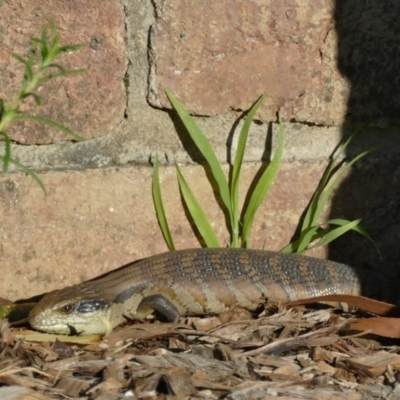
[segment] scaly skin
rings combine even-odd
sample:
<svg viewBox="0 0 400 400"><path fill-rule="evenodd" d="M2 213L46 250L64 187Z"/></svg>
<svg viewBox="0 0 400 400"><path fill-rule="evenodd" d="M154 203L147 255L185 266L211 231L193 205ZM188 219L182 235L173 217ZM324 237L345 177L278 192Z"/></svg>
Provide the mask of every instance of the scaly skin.
<svg viewBox="0 0 400 400"><path fill-rule="evenodd" d="M217 249L190 249L161 254L130 264L123 268L112 272L100 278L48 293L32 310L29 317L31 326L37 330L59 334L106 334L128 318L133 319L144 318L155 310L166 316L168 320L175 321L182 315L202 315L215 314L238 307L253 310L266 299L275 302L283 302L332 294L344 294L359 295L361 291L360 279L356 271L347 265L325 260L298 255L256 250L219 248Z"/></svg>

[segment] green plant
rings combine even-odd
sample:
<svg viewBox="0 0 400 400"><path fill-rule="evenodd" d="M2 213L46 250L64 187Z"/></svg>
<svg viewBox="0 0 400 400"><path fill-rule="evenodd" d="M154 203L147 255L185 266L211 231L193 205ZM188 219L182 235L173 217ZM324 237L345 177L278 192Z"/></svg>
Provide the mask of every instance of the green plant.
<svg viewBox="0 0 400 400"><path fill-rule="evenodd" d="M266 196L278 171L283 152L284 142L284 134L282 122L278 116L279 128L279 144L270 163L256 183L252 192L248 194L249 201L245 210L240 214L238 196L239 178L250 125L264 97L259 98L249 111L241 130L234 162L231 166L228 182L212 149L204 135L193 119L171 92L167 90L166 93L173 107L178 114L191 137L206 161L206 165L211 172L211 178L216 185L218 194L222 201L223 210L228 216L228 227L231 239L230 247L250 247L249 237L255 214L258 208ZM341 236L352 229L372 241L365 229L360 225L361 219L352 221L336 218L323 223L319 223L322 212L333 192L354 163L376 149L371 149L360 154L347 163L341 163L340 159L348 145L361 128L360 126L333 155L325 172L305 213L305 217L300 227L299 238L285 247L282 251L302 253L309 249L327 244ZM177 164L177 177L184 203L198 231L207 247L220 247L219 242L200 204L191 191ZM158 221L165 240L170 250L174 251L175 247L163 206L159 181L158 158L156 154L153 167L153 199Z"/></svg>
<svg viewBox="0 0 400 400"><path fill-rule="evenodd" d="M83 72L83 69L67 70L61 65L53 62L65 52L73 52L84 46L80 45L72 45L60 46L60 37L57 33L54 21L50 21L48 26L44 25L42 28L41 37L31 39L32 44L29 56L26 60L19 55L13 54L16 59L24 65L25 69L23 78L19 92L15 99L7 102L0 98L0 134L4 140L4 155L0 157L3 163L2 173L7 172L10 162L34 178L46 194L46 189L37 175L27 167L13 159L11 155L11 140L6 129L7 125L15 121L22 120L31 120L46 124L56 128L70 135L78 141L85 140L68 128L52 120L42 117L23 113L20 109L21 105L28 97L32 97L38 106L41 104L41 98L34 90L51 79L73 75ZM50 37L47 33L50 28Z"/></svg>
<svg viewBox="0 0 400 400"><path fill-rule="evenodd" d="M274 156L268 166L261 175L249 197L247 207L240 214L239 203L239 179L250 125L263 99L263 95L256 101L247 114L239 136L238 146L232 167L229 180L227 180L214 152L204 135L194 120L170 91L166 90L166 93L172 105L177 112L192 139L206 160L206 166L210 169L212 179L222 203L223 211L227 214L228 228L231 239L231 247L250 247L249 237L255 214L269 190L277 173L283 152L284 140L283 126L279 118L279 144ZM197 229L207 247L220 247L219 242L201 206L194 196L178 166L176 165L178 181L184 202ZM156 156L153 173L153 196L157 217L165 239L170 249L175 249L162 204L161 194L158 181L158 160Z"/></svg>
<svg viewBox="0 0 400 400"><path fill-rule="evenodd" d="M301 253L313 248L324 246L351 230L353 230L362 235L375 244L365 229L360 224L362 219L357 219L352 221L345 219L335 218L322 223L319 222L324 208L334 191L353 165L362 158L376 150L375 148L362 152L347 163L340 161L346 149L350 143L363 126L360 126L344 143L339 146L336 152L331 156L330 161L316 190L306 210L305 216L300 226L298 238L282 249L281 252L294 252Z"/></svg>

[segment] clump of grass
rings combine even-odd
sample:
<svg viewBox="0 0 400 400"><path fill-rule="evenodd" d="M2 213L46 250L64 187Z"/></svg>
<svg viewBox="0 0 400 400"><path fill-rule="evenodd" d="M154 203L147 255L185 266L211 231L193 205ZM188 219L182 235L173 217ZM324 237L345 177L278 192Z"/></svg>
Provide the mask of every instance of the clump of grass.
<svg viewBox="0 0 400 400"><path fill-rule="evenodd" d="M283 127L279 118L279 142L277 150L268 167L263 171L250 196L246 209L240 212L239 203L239 186L240 174L250 125L263 99L263 95L256 101L247 114L239 136L238 146L228 179L226 178L214 152L206 138L194 120L170 91L166 90L166 93L173 107L177 112L193 141L202 154L211 173L212 178L216 186L216 191L222 202L223 211L227 216L231 247L249 247L249 237L255 214L269 190L278 170L283 151L284 139ZM220 247L219 241L205 213L187 183L178 165L176 164L177 175L179 186L183 199L197 230L207 247ZM158 160L156 155L154 164L153 187L153 197L158 220L169 249L175 249L170 231L167 225L167 221L162 203L161 194L158 181Z"/></svg>
<svg viewBox="0 0 400 400"><path fill-rule="evenodd" d="M203 133L194 120L171 92L167 89L166 93L174 109L178 114L193 141L203 156L211 173L211 178L217 186L217 194L222 202L222 208L227 217L231 247L251 247L249 238L255 215L259 207L267 195L279 169L284 147L284 130L281 120L278 115L279 130L278 135L278 146L268 166L261 175L248 196L249 200L245 209L241 211L239 207L239 186L240 174L250 125L263 99L262 95L249 110L240 133L234 163L230 166L229 181L225 176L215 154ZM341 164L340 160L345 150L358 131L356 131L348 140L339 147L337 152L333 155L309 205L299 231L299 238L286 246L282 251L302 253L309 249L326 245L351 230L355 231L372 241L365 229L360 225L361 219L350 221L346 219L335 218L320 224L321 214L333 192L337 188L343 177L356 162L375 150L373 149L363 152L345 164ZM196 229L207 247L220 247L219 241L204 211L188 185L178 165L176 164L177 177L183 200ZM158 169L158 158L156 154L153 166L153 176L152 187L154 204L158 221L165 240L170 250L176 249L167 220L162 200Z"/></svg>
<svg viewBox="0 0 400 400"><path fill-rule="evenodd" d="M301 223L298 238L283 248L281 252L292 252L303 253L308 250L318 247L324 246L335 240L349 231L352 230L362 235L375 244L367 232L361 225L361 218L352 221L342 218L336 218L320 223L322 213L333 193L353 165L362 158L376 150L375 148L364 151L346 163L341 161L347 147L363 126L360 126L345 142L341 144L333 154L318 186L306 210L304 218Z"/></svg>
<svg viewBox="0 0 400 400"><path fill-rule="evenodd" d="M9 101L0 100L0 135L4 141L4 155L0 156L3 163L2 172L7 173L10 163L15 165L33 178L39 185L46 194L46 190L42 182L34 172L24 165L12 158L11 151L11 140L6 128L10 123L21 120L30 120L49 125L62 131L71 136L76 140L80 141L84 139L65 126L44 117L23 113L20 109L21 105L27 98L32 97L37 105L40 106L42 102L40 96L34 91L40 86L52 79L74 75L84 72L84 69L67 70L61 65L54 61L64 53L77 51L84 46L80 45L60 45L60 36L58 35L55 23L51 20L48 25L43 26L40 38L31 38L31 47L29 55L26 59L16 54L12 54L18 61L24 65L25 69L20 89L15 98Z"/></svg>

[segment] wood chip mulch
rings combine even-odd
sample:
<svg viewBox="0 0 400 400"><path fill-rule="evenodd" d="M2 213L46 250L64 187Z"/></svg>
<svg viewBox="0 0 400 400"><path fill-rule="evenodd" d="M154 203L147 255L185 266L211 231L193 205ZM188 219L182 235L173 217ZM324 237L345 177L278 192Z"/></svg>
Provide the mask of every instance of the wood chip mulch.
<svg viewBox="0 0 400 400"><path fill-rule="evenodd" d="M247 311L239 310L208 318L186 318L176 324L155 322L134 324L116 329L111 335L97 343L82 345L63 343L33 343L16 337L19 329L9 327L5 321L1 322L0 357L0 398L13 400L32 399L40 400L51 399L229 399L235 400L272 399L317 399L321 400L392 399L400 399L400 349L396 342L369 335L354 334L347 329L354 315L331 309L309 309L300 307L293 309L278 308L267 310L255 320Z"/></svg>

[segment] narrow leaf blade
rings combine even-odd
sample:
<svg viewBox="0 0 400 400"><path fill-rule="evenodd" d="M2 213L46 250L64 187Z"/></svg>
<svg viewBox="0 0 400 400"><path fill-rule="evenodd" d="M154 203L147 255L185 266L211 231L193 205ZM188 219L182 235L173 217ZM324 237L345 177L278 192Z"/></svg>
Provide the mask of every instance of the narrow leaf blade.
<svg viewBox="0 0 400 400"><path fill-rule="evenodd" d="M15 118L15 119L26 120L33 120L38 122L43 123L58 129L66 133L74 138L78 141L84 141L85 139L81 136L75 133L70 129L56 122L43 117L36 116L19 113Z"/></svg>
<svg viewBox="0 0 400 400"><path fill-rule="evenodd" d="M159 169L158 154L156 154L153 165L152 186L153 203L155 208L156 212L157 219L161 229L164 239L170 251L176 249L166 216L164 207L162 199L160 183L159 178Z"/></svg>
<svg viewBox="0 0 400 400"><path fill-rule="evenodd" d="M240 133L234 162L233 165L231 179L231 187L230 191L231 195L232 224L232 247L237 247L238 245L237 241L239 233L239 184L240 173L246 146L249 129L256 113L263 100L263 96L260 96L258 100L254 103L246 117L246 118Z"/></svg>
<svg viewBox="0 0 400 400"><path fill-rule="evenodd" d="M5 173L8 171L8 167L11 159L11 141L8 135L5 131L0 131L0 135L3 136L4 140L4 144L5 150L4 156L2 156L3 164L2 172Z"/></svg>
<svg viewBox="0 0 400 400"><path fill-rule="evenodd" d="M361 219L357 219L337 228L335 228L331 230L322 237L320 241L313 246L313 248L318 247L320 247L328 244L334 240L341 236L345 233L355 228L361 221Z"/></svg>
<svg viewBox="0 0 400 400"><path fill-rule="evenodd" d="M175 109L195 144L205 159L211 171L213 177L218 187L219 194L224 205L231 216L230 197L228 182L216 157L210 145L202 132L194 120L179 101L174 96L170 90L166 90L166 94L174 109Z"/></svg>
<svg viewBox="0 0 400 400"><path fill-rule="evenodd" d="M284 145L284 132L282 123L279 116L279 119L278 147L270 163L262 175L257 183L251 196L246 210L243 219L242 242L246 244L249 239L249 234L254 220L255 214L268 192L278 172L283 153Z"/></svg>
<svg viewBox="0 0 400 400"><path fill-rule="evenodd" d="M196 227L204 241L207 247L220 247L219 242L202 208L198 202L183 176L177 164L176 167L179 185L185 204L194 222Z"/></svg>
<svg viewBox="0 0 400 400"><path fill-rule="evenodd" d="M319 199L318 198L318 203L316 208L315 215L316 220L318 220L327 202L331 196L333 192L345 175L350 169L353 165L355 163L367 155L376 150L376 148L371 149L361 153L355 157L349 162L343 166L338 174L330 184L326 188Z"/></svg>
<svg viewBox="0 0 400 400"><path fill-rule="evenodd" d="M381 254L378 246L372 238L368 233L366 229L361 225L357 225L351 229L353 230L359 234L360 234L370 241L374 246L379 254ZM328 221L327 220L327 224L332 225L337 225L342 226L351 221L344 219L333 219Z"/></svg>
<svg viewBox="0 0 400 400"><path fill-rule="evenodd" d="M39 177L30 169L24 165L11 158L10 158L9 162L13 164L19 168L28 175L32 177L37 183L40 187L46 196L48 194L46 189L43 183ZM4 157L0 156L0 159L3 159L4 161Z"/></svg>

